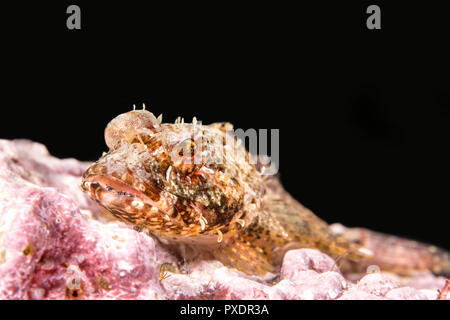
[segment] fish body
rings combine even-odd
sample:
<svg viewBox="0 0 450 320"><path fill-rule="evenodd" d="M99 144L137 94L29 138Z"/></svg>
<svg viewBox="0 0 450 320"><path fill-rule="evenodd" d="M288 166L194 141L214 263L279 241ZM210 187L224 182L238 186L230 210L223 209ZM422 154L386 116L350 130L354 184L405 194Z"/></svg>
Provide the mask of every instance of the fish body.
<svg viewBox="0 0 450 320"><path fill-rule="evenodd" d="M179 119L174 123L164 123L147 110L134 110L115 117L105 128L105 140L110 150L84 172L81 188L116 218L131 224L138 229L147 231L167 243L207 252L225 264L248 274L262 275L274 271L279 267L284 254L288 250L298 248L315 248L332 256L344 258L355 263L373 258L373 252L354 241L331 231L327 224L289 195L284 189L276 176L264 175L265 166L255 157L249 154L242 143L231 131L232 125L228 123L216 123L204 125L194 119L190 124Z"/></svg>

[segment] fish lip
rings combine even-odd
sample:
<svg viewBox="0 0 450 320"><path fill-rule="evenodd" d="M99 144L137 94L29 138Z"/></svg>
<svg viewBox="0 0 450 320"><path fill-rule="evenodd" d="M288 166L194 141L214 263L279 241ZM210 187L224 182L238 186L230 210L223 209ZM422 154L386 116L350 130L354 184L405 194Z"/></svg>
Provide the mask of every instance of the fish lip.
<svg viewBox="0 0 450 320"><path fill-rule="evenodd" d="M127 194L136 196L140 198L143 197L148 197L144 193L138 190L132 186L128 184L117 178L105 175L94 175L86 177L83 181L82 186L85 191L89 191L89 183L98 185L104 189L108 190L110 188L114 190L119 190L124 192Z"/></svg>
<svg viewBox="0 0 450 320"><path fill-rule="evenodd" d="M140 200L144 203L151 206L155 207L164 214L166 214L165 210L148 196L146 194L125 182L117 178L107 175L92 175L83 179L81 186L84 191L90 194L92 198L101 203L101 199L98 198L96 190L100 188L108 192L112 192L113 190L117 192L122 192L126 195L133 196Z"/></svg>

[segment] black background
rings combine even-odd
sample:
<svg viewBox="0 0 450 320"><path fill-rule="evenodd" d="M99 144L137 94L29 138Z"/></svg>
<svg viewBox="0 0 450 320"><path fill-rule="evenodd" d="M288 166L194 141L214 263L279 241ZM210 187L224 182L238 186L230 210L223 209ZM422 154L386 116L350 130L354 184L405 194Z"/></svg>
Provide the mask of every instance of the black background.
<svg viewBox="0 0 450 320"><path fill-rule="evenodd" d="M143 103L157 115L163 113L165 121L174 121L178 115L190 120L193 115L205 123L230 120L237 128L280 128L280 174L286 189L323 219L409 237L450 248L448 232L450 207L449 126L450 87L449 78L449 3L439 7L436 2L413 3L409 1L381 2L318 1L313 4L263 3L185 3L166 2L165 6L106 2L65 1L56 4L39 3L2 5L2 105L0 138L26 138L45 143L54 156L96 160L106 148L103 139L103 128L113 117ZM82 30L66 29L66 9L69 4L80 4L82 15ZM377 3L381 8L382 30L366 29L366 7Z"/></svg>

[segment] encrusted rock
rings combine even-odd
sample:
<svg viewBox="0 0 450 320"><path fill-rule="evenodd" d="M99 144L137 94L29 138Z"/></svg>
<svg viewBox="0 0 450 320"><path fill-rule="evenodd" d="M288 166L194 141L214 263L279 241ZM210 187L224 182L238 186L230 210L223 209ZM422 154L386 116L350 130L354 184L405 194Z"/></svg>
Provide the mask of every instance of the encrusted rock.
<svg viewBox="0 0 450 320"><path fill-rule="evenodd" d="M51 156L43 145L25 140L0 140L0 299L427 299L448 298L448 288L444 289L446 279L436 277L428 273L423 273L406 280L381 272L358 276L359 281L354 282L342 275L335 260L318 251L309 249L290 250L286 254L279 274L268 274L265 278L252 277L224 266L217 261L205 259L186 263L155 238L143 232L139 232L121 222L108 220L98 206L79 190L80 176L89 164L72 159L58 159Z"/></svg>

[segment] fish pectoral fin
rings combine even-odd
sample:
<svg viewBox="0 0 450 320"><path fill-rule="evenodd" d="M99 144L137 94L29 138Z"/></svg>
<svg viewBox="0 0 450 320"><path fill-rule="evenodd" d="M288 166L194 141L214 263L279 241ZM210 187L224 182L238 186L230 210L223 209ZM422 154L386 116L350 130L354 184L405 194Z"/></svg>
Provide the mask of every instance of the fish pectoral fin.
<svg viewBox="0 0 450 320"><path fill-rule="evenodd" d="M242 238L231 240L233 241L217 249L213 253L214 257L228 267L234 268L249 275L255 275L262 276L268 272L272 272L274 270L274 266L269 261L262 249L257 247L250 242Z"/></svg>

